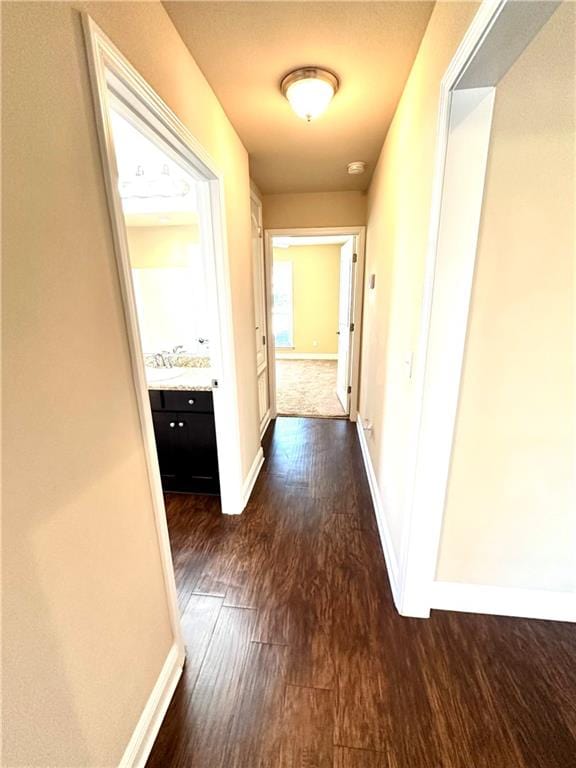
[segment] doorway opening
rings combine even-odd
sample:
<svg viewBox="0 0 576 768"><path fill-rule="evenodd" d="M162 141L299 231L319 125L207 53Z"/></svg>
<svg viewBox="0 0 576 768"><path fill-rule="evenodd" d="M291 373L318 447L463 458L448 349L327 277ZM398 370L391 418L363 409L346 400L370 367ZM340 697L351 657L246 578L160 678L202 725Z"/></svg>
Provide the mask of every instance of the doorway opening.
<svg viewBox="0 0 576 768"><path fill-rule="evenodd" d="M170 683L175 687L184 659L184 652L163 491L219 495L221 512L238 515L245 505L242 481L238 397L233 341L232 310L223 206L223 178L207 152L90 18L83 15L84 26L105 181L134 382L134 393L139 412L158 539L174 639L174 673Z"/></svg>
<svg viewBox="0 0 576 768"><path fill-rule="evenodd" d="M357 369L359 354L363 256L363 230L355 229L296 230L268 231L266 240L269 283L270 347L269 351L271 399L275 415L356 419Z"/></svg>

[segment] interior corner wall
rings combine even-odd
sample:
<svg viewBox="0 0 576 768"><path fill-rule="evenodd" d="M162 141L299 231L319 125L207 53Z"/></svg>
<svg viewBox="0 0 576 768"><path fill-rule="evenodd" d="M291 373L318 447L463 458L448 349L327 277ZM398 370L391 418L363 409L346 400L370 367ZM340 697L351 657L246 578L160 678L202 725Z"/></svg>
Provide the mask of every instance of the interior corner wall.
<svg viewBox="0 0 576 768"><path fill-rule="evenodd" d="M366 196L364 192L350 191L336 192L298 193L272 194L262 196L263 210L263 224L265 229L332 227L363 226L366 222Z"/></svg>
<svg viewBox="0 0 576 768"><path fill-rule="evenodd" d="M410 465L409 443L415 424L416 403L410 364L420 343L419 334L425 263L428 240L440 82L478 7L477 3L437 2L434 9L386 139L368 192L366 256L359 412L361 420L371 422L372 430L365 433L385 521L381 529L388 531L389 544L399 563L404 520L405 489L408 481L407 469ZM370 289L369 282L371 274L375 274L375 287Z"/></svg>
<svg viewBox="0 0 576 768"><path fill-rule="evenodd" d="M497 86L482 216L455 435L437 574L437 580L511 588L565 591L576 591L575 384L574 380L576 219L576 5L567 1L560 6Z"/></svg>
<svg viewBox="0 0 576 768"><path fill-rule="evenodd" d="M259 446L252 298L248 160L246 151L160 3L61 3L17 2L2 5L2 138L3 205L3 491L3 625L3 765L105 766L118 765L173 642L133 381L79 10L87 11L212 155L224 175L236 353L238 363L244 468L250 467Z"/></svg>
<svg viewBox="0 0 576 768"><path fill-rule="evenodd" d="M274 248L273 253L274 262L287 261L292 263L293 283L293 314L294 346L287 351L293 353L316 354L336 354L338 350L338 338L340 263L341 245L311 245L309 246L292 246L288 248ZM277 348L277 352L281 353L283 349Z"/></svg>

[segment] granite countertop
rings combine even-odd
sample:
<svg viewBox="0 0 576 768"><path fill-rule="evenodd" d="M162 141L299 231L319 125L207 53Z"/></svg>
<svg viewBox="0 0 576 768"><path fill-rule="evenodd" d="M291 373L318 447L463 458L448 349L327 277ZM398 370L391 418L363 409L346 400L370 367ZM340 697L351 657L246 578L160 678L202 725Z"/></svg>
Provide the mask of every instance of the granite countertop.
<svg viewBox="0 0 576 768"><path fill-rule="evenodd" d="M148 390L173 390L196 391L211 391L214 374L211 368L207 367L175 367L166 369L166 378L156 378L163 369L146 367L148 386Z"/></svg>

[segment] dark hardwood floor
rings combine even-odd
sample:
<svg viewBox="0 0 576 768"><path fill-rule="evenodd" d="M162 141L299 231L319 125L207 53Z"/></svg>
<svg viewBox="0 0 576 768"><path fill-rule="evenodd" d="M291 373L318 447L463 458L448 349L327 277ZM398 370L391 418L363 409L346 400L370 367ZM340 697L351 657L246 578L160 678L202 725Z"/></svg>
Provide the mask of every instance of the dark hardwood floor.
<svg viewBox="0 0 576 768"><path fill-rule="evenodd" d="M394 610L354 425L338 420L283 418L270 429L265 444L266 461L246 512L237 518L221 517L217 500L209 497L169 496L168 517L187 653L185 670L147 764L149 768L179 766L190 768L574 768L576 764L576 627L570 624L437 612L428 620L402 618Z"/></svg>

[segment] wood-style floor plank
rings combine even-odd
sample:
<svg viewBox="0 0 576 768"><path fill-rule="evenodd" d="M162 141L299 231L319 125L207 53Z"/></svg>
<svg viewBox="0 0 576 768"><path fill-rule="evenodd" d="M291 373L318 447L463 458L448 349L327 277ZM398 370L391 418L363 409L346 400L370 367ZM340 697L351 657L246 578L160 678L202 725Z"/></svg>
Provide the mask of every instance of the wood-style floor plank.
<svg viewBox="0 0 576 768"><path fill-rule="evenodd" d="M183 765L187 759L187 748L189 733L189 703L219 616L223 598L200 595L192 595L181 618L182 633L186 649L186 659L183 672L155 745L149 764L155 765L155 754L162 755L162 765Z"/></svg>
<svg viewBox="0 0 576 768"><path fill-rule="evenodd" d="M280 765L278 757L282 746L282 725L285 689L284 674L287 647L256 643L251 643L245 660L244 670L237 703L237 714L230 726L226 742L223 746L223 754L222 765L227 768L264 767Z"/></svg>
<svg viewBox="0 0 576 768"><path fill-rule="evenodd" d="M333 691L287 685L283 711L281 745L278 762L278 768L332 768L334 751L332 734L333 712Z"/></svg>
<svg viewBox="0 0 576 768"><path fill-rule="evenodd" d="M346 747L335 747L333 768L399 768L395 761L391 762L390 758L387 754L366 750L354 749Z"/></svg>
<svg viewBox="0 0 576 768"><path fill-rule="evenodd" d="M245 512L240 517L223 518L216 498L172 495L167 498L168 523L189 660L149 760L148 768L567 768L576 767L576 631L574 625L435 611L429 621L400 617L393 604L355 428L342 420L283 418L272 424L264 440L266 461Z"/></svg>
<svg viewBox="0 0 576 768"><path fill-rule="evenodd" d="M239 711L238 706L241 699L246 663L251 646L250 641L255 615L251 610L222 607L208 648L194 686L188 693L187 705L179 710L180 717L184 717L187 727L179 730L168 746L171 751L169 763L163 751L155 746L148 762L148 766L188 766L192 768L224 768L227 751L230 746L228 739ZM161 730L170 723L169 713Z"/></svg>

